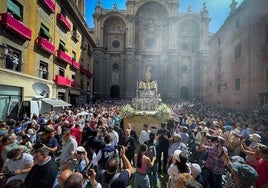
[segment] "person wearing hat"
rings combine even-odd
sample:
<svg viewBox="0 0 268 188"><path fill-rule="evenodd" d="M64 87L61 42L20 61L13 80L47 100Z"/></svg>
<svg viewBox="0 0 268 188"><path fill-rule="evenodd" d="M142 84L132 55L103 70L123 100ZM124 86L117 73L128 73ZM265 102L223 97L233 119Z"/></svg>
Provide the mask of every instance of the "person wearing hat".
<svg viewBox="0 0 268 188"><path fill-rule="evenodd" d="M187 156L183 154L183 152L182 151L178 149L177 151L176 149L173 155L172 162L167 171L168 175L169 175L170 183L173 185L177 185L176 181L177 183L179 179L179 175L182 174L186 173L190 175L190 169L187 163Z"/></svg>
<svg viewBox="0 0 268 188"><path fill-rule="evenodd" d="M227 147L226 149L223 145L225 141L223 137L217 136L219 137L211 137L213 136L207 137L207 136L203 134L200 146L202 150L203 151L207 152L207 158L204 165L206 170L208 174L208 178L207 181L209 184L210 188L222 187L222 176L224 172L225 168L225 164L223 159L222 158L223 154L227 152ZM210 143L206 140L209 139L212 141Z"/></svg>
<svg viewBox="0 0 268 188"><path fill-rule="evenodd" d="M259 175L259 177L256 182L256 188L267 188L268 186L268 146L263 144L257 144L257 148L261 157L261 158L258 162L258 164L256 168L256 170Z"/></svg>
<svg viewBox="0 0 268 188"><path fill-rule="evenodd" d="M72 161L70 165L69 164L69 168L77 172L81 172L81 174L89 163L89 160L87 156L87 153L84 147L83 146L79 146L73 154L71 158Z"/></svg>
<svg viewBox="0 0 268 188"><path fill-rule="evenodd" d="M188 149L186 145L181 141L181 135L179 134L174 134L173 137L173 142L170 146L168 150L168 159L169 165L171 164L174 152L178 149L182 151L184 155L186 155L187 157L188 153Z"/></svg>
<svg viewBox="0 0 268 188"><path fill-rule="evenodd" d="M240 132L237 128L233 130L232 130L229 135L226 141L226 145L228 148L229 155L232 156L240 155L240 139L242 136L241 137Z"/></svg>
<svg viewBox="0 0 268 188"><path fill-rule="evenodd" d="M258 134L254 133L255 134L250 134L249 139L251 142L249 146L247 146L244 139L241 142L241 151L246 154L245 160L247 161L245 162L255 168L258 164L259 157L260 157L258 153L257 146L257 145L260 141L260 136Z"/></svg>
<svg viewBox="0 0 268 188"><path fill-rule="evenodd" d="M191 163L193 164L190 164L191 175L192 175L194 179L202 185L202 187L206 188L207 187L207 183L204 179L202 175L202 171L200 165L196 163Z"/></svg>
<svg viewBox="0 0 268 188"><path fill-rule="evenodd" d="M20 145L22 145L26 147L29 151L32 149L32 144L30 140L30 135L26 134L25 134L23 135L22 136L22 142L21 140Z"/></svg>

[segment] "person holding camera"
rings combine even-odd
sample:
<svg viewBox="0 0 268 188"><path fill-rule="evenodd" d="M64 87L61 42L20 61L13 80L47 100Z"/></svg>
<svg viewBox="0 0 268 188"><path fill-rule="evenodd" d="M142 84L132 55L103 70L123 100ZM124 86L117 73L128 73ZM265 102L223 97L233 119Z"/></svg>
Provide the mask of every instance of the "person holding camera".
<svg viewBox="0 0 268 188"><path fill-rule="evenodd" d="M207 181L209 182L209 186L215 188L222 188L222 173L223 175L225 168L224 164L225 165L224 161L222 157L225 151L227 154L227 148L223 146L223 145L225 141L223 137L219 136L212 136L204 134L203 133L200 145L201 149L206 151L207 153L207 158L205 162L205 170L206 170L208 174Z"/></svg>
<svg viewBox="0 0 268 188"><path fill-rule="evenodd" d="M73 154L71 158L72 160L72 162L70 166L69 164L69 168L73 170L74 171L79 172L83 172L85 168L86 168L89 163L89 159L88 159L86 150L83 148L85 147L79 146Z"/></svg>
<svg viewBox="0 0 268 188"><path fill-rule="evenodd" d="M125 154L125 148L121 146L119 154L121 155L115 154L109 157L106 164L106 170L102 169L97 172L97 174L96 174L93 169L90 169L89 179L90 183L94 186L91 187L97 188L98 186L97 181L103 187L105 187L105 185L109 184L111 188L126 188L128 185L132 172L132 167L130 163ZM122 159L125 170L121 171L120 166L120 159ZM93 177L96 176L96 178ZM96 180L97 182L94 181Z"/></svg>

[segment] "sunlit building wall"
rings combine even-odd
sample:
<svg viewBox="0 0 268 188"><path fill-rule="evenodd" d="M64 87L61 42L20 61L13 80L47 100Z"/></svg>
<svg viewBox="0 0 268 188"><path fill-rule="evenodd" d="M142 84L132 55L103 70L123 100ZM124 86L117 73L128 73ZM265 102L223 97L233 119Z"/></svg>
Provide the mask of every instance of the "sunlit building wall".
<svg viewBox="0 0 268 188"><path fill-rule="evenodd" d="M207 69L209 70L207 75L208 91L207 99L212 103L222 108L230 109L253 110L259 108L264 108L268 98L268 25L268 1L262 0L258 1L250 0L244 0L238 8L235 0L230 6L230 13L221 27L209 42L209 55Z"/></svg>
<svg viewBox="0 0 268 188"><path fill-rule="evenodd" d="M191 7L185 12L178 12L179 8L179 1L175 0L156 0L152 1L144 0L126 0L126 10L119 10L115 2L113 9L104 9L100 1L96 4L94 15L94 37L97 47L94 51L94 90L96 98L132 98L136 96L137 82L145 79L145 73L148 69L152 75L151 79L158 81L158 92L163 100L168 101L177 101L181 99L191 99L205 95L201 87L203 81L201 76L204 70L203 67L207 58L209 33L208 28L210 18L205 4L200 8L200 12L196 13L191 11Z"/></svg>
<svg viewBox="0 0 268 188"><path fill-rule="evenodd" d="M88 102L92 98L93 76L93 65L92 61L95 44L90 35L90 32L84 18L84 0L54 1L56 0L1 0L0 9L0 109L0 119L4 118L8 115L16 116L20 105L24 101L34 100L36 94L33 90L32 85L37 82L41 82L49 87L50 91L46 96L52 98L60 98L76 106Z"/></svg>

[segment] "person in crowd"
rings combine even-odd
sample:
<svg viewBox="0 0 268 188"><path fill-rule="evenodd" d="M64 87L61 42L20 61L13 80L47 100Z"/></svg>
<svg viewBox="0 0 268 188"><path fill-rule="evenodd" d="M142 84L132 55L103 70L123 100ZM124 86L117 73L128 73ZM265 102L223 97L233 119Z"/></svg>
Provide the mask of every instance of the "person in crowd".
<svg viewBox="0 0 268 188"><path fill-rule="evenodd" d="M25 179L25 184L27 188L47 188L52 187L58 172L58 167L56 163L49 155L49 150L46 148L42 146L40 148L40 145L35 145L34 148L33 154L34 162L35 165L33 166L28 174Z"/></svg>
<svg viewBox="0 0 268 188"><path fill-rule="evenodd" d="M225 141L224 138L219 136L215 137L208 137L208 135L203 134L202 137L201 143L200 145L201 149L207 152L207 158L205 162L205 167L207 171L208 175L208 179L209 185L210 187L214 187L221 188L222 186L222 176L224 172L225 168L224 166L224 162L222 158L224 152L227 152L227 148L223 147ZM208 142L209 138L211 143Z"/></svg>
<svg viewBox="0 0 268 188"><path fill-rule="evenodd" d="M144 143L146 144L148 148L146 154L146 156L150 158L151 162L153 159L153 158L157 156L158 148L159 146L157 141L156 140L156 136L154 132L150 132L149 137L150 139ZM147 170L148 176L149 174L151 188L157 188L158 172L158 160L156 159L153 166L152 167L148 166L147 169Z"/></svg>
<svg viewBox="0 0 268 188"><path fill-rule="evenodd" d="M87 156L87 153L84 147L80 146L78 147L77 147L76 151L72 154L71 159L71 161L68 168L74 171L82 173L89 164L89 160Z"/></svg>
<svg viewBox="0 0 268 188"><path fill-rule="evenodd" d="M136 147L135 140L130 134L131 130L129 129L125 129L125 140L122 145L125 147L126 151L126 155L128 159L130 162L131 163L134 165L134 159L135 149Z"/></svg>
<svg viewBox="0 0 268 188"><path fill-rule="evenodd" d="M159 149L157 154L158 164L158 172L161 173L163 169L163 173L166 174L167 174L167 170L166 169L168 156L169 142L170 138L171 140L171 135L169 131L166 127L166 125L165 123L161 123L161 130L160 128L157 132L157 136L159 144ZM163 155L163 160L162 158L162 153ZM163 161L163 164L162 162Z"/></svg>
<svg viewBox="0 0 268 188"><path fill-rule="evenodd" d="M128 129L130 129L130 134L135 140L136 143L138 141L138 137L136 132L134 132L136 131L132 129L132 125L129 123L127 126Z"/></svg>
<svg viewBox="0 0 268 188"><path fill-rule="evenodd" d="M202 184L201 184L197 181L194 179L193 179L186 181L186 182L184 187L187 188L203 188Z"/></svg>
<svg viewBox="0 0 268 188"><path fill-rule="evenodd" d="M173 137L173 142L170 146L168 150L168 156L169 166L172 162L173 155L175 151L176 150L178 149L182 151L184 155L188 156L188 149L186 145L182 142L181 141L181 135L179 134L174 134Z"/></svg>
<svg viewBox="0 0 268 188"><path fill-rule="evenodd" d="M256 182L256 188L267 188L268 186L268 146L263 144L257 144L257 148L261 156L261 159L259 159L258 164L256 168L257 174L258 172L259 177Z"/></svg>
<svg viewBox="0 0 268 188"><path fill-rule="evenodd" d="M7 134L8 135L4 135L2 139L2 141L6 143L2 150L1 155L1 156L4 162L7 158L7 155L8 151L9 151L15 148L19 148L23 150L21 151L25 151L25 147L24 146L20 146L16 141L15 137L12 136Z"/></svg>
<svg viewBox="0 0 268 188"><path fill-rule="evenodd" d="M79 123L74 123L72 127L70 128L71 134L76 140L76 141L79 147L80 145L81 147L82 141L82 131Z"/></svg>
<svg viewBox="0 0 268 188"><path fill-rule="evenodd" d="M26 134L22 135L22 141L18 144L21 145L27 148L27 150L31 151L32 149L32 144L30 140L30 135Z"/></svg>
<svg viewBox="0 0 268 188"><path fill-rule="evenodd" d="M110 183L111 188L123 188L127 187L128 183L132 173L132 167L130 163L125 154L125 149L126 148L122 147L119 152L120 156L119 156L116 154L113 155L109 157L109 158L107 161L107 168L105 169L99 170L96 176L96 178L97 182L101 184L105 182L107 183L110 182L113 177L118 173L119 174L116 178L115 177L112 183ZM120 158L122 159L125 170L121 171L120 170ZM92 183L92 179L91 177L91 182L93 185L95 184L94 182ZM94 172L93 175L94 177Z"/></svg>
<svg viewBox="0 0 268 188"><path fill-rule="evenodd" d="M206 181L204 179L202 175L202 171L200 165L196 163L192 163L190 166L191 175L192 175L195 180L201 184L203 188L207 188L207 186L208 186Z"/></svg>
<svg viewBox="0 0 268 188"><path fill-rule="evenodd" d="M185 126L180 126L180 133L179 133L181 136L181 142L183 142L186 146L188 144L190 137L188 133L188 128Z"/></svg>
<svg viewBox="0 0 268 188"><path fill-rule="evenodd" d="M173 155L172 162L168 169L167 174L168 172L170 182L174 185L178 180L179 178L179 174L185 173L189 173L190 171L190 169L187 163L187 157L181 150L177 149L174 153Z"/></svg>
<svg viewBox="0 0 268 188"><path fill-rule="evenodd" d="M64 185L63 187L66 188L82 188L83 186L83 175L81 173L77 172L76 172L72 174L65 180Z"/></svg>
<svg viewBox="0 0 268 188"><path fill-rule="evenodd" d="M152 160L144 154L147 152L148 147L144 144L141 144L139 152L135 156L136 171L134 179L134 188L140 188L144 187L146 188L150 188L150 179L147 173L147 167L153 167L154 163L155 163L156 157L154 156Z"/></svg>
<svg viewBox="0 0 268 188"><path fill-rule="evenodd" d="M77 143L75 139L75 138L72 137L70 133L70 129L67 128L63 131L62 136L63 141L62 146L62 151L60 161L60 168L62 171L68 168L72 154L77 150Z"/></svg>
<svg viewBox="0 0 268 188"><path fill-rule="evenodd" d="M139 141L140 145L145 144L143 143L149 140L149 134L151 131L148 126L149 125L145 124L143 126L143 130L141 132L139 137Z"/></svg>
<svg viewBox="0 0 268 188"><path fill-rule="evenodd" d="M13 179L19 179L24 180L28 173L30 171L34 164L33 158L31 154L23 153L20 148L15 148L8 151L7 156L7 160L5 160L1 173L13 173L10 178L7 179L7 183L8 182Z"/></svg>
<svg viewBox="0 0 268 188"><path fill-rule="evenodd" d="M46 147L49 151L49 155L53 158L55 158L55 154L58 149L59 144L56 138L55 137L55 132L54 128L48 127L50 126L45 126L44 129L44 131L41 136L40 139L37 140L37 143L43 144L45 148Z"/></svg>
<svg viewBox="0 0 268 188"><path fill-rule="evenodd" d="M104 138L105 146L100 150L99 151L96 156L92 160L92 164L93 162L94 166L98 166L99 169L106 169L107 160L113 155L117 153L116 148L113 146L111 144L112 139L111 139L110 135L106 135ZM99 162L99 166L98 164Z"/></svg>
<svg viewBox="0 0 268 188"><path fill-rule="evenodd" d="M89 160L92 160L93 156L93 153L97 153L102 149L104 148L105 144L103 141L97 138L98 132L98 130L96 129L92 129L91 134L87 139L87 140L84 147L85 147L86 150L88 155Z"/></svg>
<svg viewBox="0 0 268 188"><path fill-rule="evenodd" d="M72 174L73 174L73 171L69 169L66 169L62 171L63 172L58 173L57 177L55 179L53 186L53 188L62 188L64 187L64 183L68 177Z"/></svg>
<svg viewBox="0 0 268 188"><path fill-rule="evenodd" d="M107 128L108 132L108 136L109 134L111 138L111 144L114 148L115 147L119 144L119 136L117 132L115 131L113 126L108 126L108 130Z"/></svg>
<svg viewBox="0 0 268 188"><path fill-rule="evenodd" d="M120 145L124 145L125 139L125 134L121 127L120 126L120 122L116 122L118 123L115 123L114 130L115 131L117 132L119 139L118 144Z"/></svg>

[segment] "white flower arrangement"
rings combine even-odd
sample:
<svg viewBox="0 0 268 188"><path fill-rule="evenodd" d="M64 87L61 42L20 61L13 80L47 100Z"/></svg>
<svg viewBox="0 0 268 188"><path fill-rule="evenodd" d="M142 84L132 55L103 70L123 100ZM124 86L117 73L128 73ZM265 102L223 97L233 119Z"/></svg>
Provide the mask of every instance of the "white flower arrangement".
<svg viewBox="0 0 268 188"><path fill-rule="evenodd" d="M163 104L160 104L156 110L155 116L160 119L163 120L167 120L171 119L172 115L172 110L171 112L170 106L169 108L166 104L162 103Z"/></svg>
<svg viewBox="0 0 268 188"><path fill-rule="evenodd" d="M119 111L119 114L121 118L130 118L134 116L135 114L135 110L128 104L123 106L122 107Z"/></svg>

